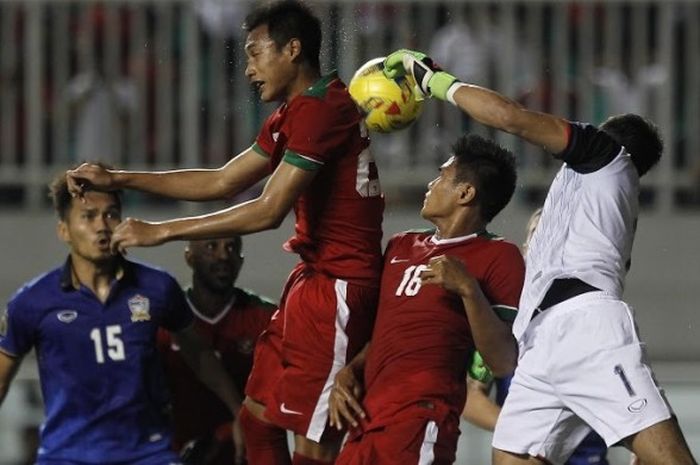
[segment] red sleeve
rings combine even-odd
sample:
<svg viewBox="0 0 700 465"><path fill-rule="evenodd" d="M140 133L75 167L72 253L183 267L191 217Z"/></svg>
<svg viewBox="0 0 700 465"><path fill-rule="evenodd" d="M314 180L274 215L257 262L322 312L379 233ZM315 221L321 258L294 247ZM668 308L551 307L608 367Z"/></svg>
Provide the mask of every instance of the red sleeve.
<svg viewBox="0 0 700 465"><path fill-rule="evenodd" d="M485 277L485 281L482 285L482 289L495 310L504 321L514 321L524 281L525 269L524 261L518 248L510 243L500 242L497 255L493 261Z"/></svg>
<svg viewBox="0 0 700 465"><path fill-rule="evenodd" d="M294 115L290 115L292 124L287 145L287 155L292 152L320 166L324 164L334 156L345 151L340 149L344 148L347 144L349 132L353 126L357 126L357 115L350 114L342 108L338 108L330 105L326 102L315 98L308 98L296 107Z"/></svg>
<svg viewBox="0 0 700 465"><path fill-rule="evenodd" d="M271 124L272 116L269 116L264 122L252 147L254 150L262 155L269 157L273 152L275 143L272 136Z"/></svg>

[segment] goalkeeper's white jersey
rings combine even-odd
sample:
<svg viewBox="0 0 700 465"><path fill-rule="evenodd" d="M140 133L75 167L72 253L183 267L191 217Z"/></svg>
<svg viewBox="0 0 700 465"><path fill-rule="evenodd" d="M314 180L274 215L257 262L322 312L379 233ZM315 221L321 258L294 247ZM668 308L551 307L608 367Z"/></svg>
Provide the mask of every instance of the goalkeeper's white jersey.
<svg viewBox="0 0 700 465"><path fill-rule="evenodd" d="M554 280L560 278L577 278L617 298L621 298L631 253L638 212L639 177L630 156L624 149L618 145L614 147L616 155L611 153L611 161L592 172L583 173L571 167L569 163L564 164L553 181L547 196L540 221L528 247L525 281L517 317L513 327L514 335L519 339L531 320L534 311L540 303ZM581 137L591 135L590 126L588 132L578 131Z"/></svg>

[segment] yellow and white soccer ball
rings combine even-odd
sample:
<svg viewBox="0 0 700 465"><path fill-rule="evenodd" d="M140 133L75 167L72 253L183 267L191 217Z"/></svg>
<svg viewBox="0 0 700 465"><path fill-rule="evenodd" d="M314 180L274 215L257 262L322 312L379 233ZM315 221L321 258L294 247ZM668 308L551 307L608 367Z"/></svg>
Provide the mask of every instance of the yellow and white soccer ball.
<svg viewBox="0 0 700 465"><path fill-rule="evenodd" d="M372 131L387 133L406 128L418 118L422 110L422 100L417 100L414 91L415 82L411 75L394 79L386 78L382 72L384 57L379 57L369 61L359 68L351 80L348 87L349 93L364 115L367 128Z"/></svg>

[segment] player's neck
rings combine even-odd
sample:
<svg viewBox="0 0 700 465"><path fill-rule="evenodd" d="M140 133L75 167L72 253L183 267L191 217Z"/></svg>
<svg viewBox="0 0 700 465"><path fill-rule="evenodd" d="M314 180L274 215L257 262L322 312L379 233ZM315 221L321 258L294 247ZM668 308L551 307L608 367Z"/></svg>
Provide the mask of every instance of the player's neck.
<svg viewBox="0 0 700 465"><path fill-rule="evenodd" d="M234 286L225 292L213 291L201 285L194 284L189 290L188 297L198 312L203 314L208 317L214 317L220 314L231 301L235 290Z"/></svg>
<svg viewBox="0 0 700 465"><path fill-rule="evenodd" d="M295 97L303 93L322 77L320 71L303 65L299 70L295 78L290 84L285 101L288 103Z"/></svg>
<svg viewBox="0 0 700 465"><path fill-rule="evenodd" d="M487 223L480 219L481 218L470 217L459 217L434 220L434 223L437 228L436 233L436 237L439 239L447 239L466 236L483 231L486 227Z"/></svg>
<svg viewBox="0 0 700 465"><path fill-rule="evenodd" d="M93 262L85 259L75 254L71 254L71 269L73 284L77 287L81 285L91 290L98 298L102 302L106 301L110 292L112 283L117 277L119 269L119 261L115 259L109 260L102 262Z"/></svg>

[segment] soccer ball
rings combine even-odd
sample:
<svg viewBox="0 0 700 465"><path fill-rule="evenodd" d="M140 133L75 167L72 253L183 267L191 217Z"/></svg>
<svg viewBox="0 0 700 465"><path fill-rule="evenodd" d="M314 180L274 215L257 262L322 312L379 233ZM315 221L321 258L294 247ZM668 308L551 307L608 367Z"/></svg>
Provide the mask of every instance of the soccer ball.
<svg viewBox="0 0 700 465"><path fill-rule="evenodd" d="M366 126L370 130L382 133L388 133L405 128L415 121L421 113L423 100L416 100L414 92L415 81L410 75L394 79L387 79L382 72L384 57L379 57L369 61L359 68L349 83L348 89L351 96L365 117Z"/></svg>

